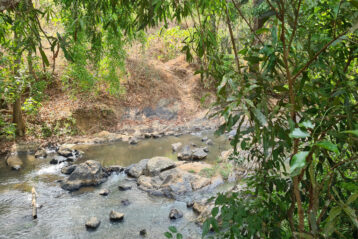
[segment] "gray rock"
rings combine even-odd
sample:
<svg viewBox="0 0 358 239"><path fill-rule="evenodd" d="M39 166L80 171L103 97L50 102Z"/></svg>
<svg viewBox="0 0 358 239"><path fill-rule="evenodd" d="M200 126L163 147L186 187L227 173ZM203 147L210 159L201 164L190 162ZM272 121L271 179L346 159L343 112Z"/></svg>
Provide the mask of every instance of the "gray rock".
<svg viewBox="0 0 358 239"><path fill-rule="evenodd" d="M113 210L111 211L109 216L111 221L119 221L123 220L124 216L124 214L119 212L117 212Z"/></svg>
<svg viewBox="0 0 358 239"><path fill-rule="evenodd" d="M73 150L69 148L62 146L58 149L57 153L62 156L65 157L69 157L73 155Z"/></svg>
<svg viewBox="0 0 358 239"><path fill-rule="evenodd" d="M134 145L139 143L137 142L139 142L137 138L134 137L129 140L129 144Z"/></svg>
<svg viewBox="0 0 358 239"><path fill-rule="evenodd" d="M9 156L6 160L7 165L11 167L12 170L16 170L16 171L20 170L23 164L22 160L18 157L14 155L10 155L12 156Z"/></svg>
<svg viewBox="0 0 358 239"><path fill-rule="evenodd" d="M146 171L147 162L150 160L148 159L144 159L142 160L136 164L129 166L127 170L126 169L126 173L130 176L137 178L144 174L145 169Z"/></svg>
<svg viewBox="0 0 358 239"><path fill-rule="evenodd" d="M90 229L94 229L98 228L101 222L100 220L99 220L95 217L91 217L91 218L87 220L85 224L86 228Z"/></svg>
<svg viewBox="0 0 358 239"><path fill-rule="evenodd" d="M79 164L69 177L61 183L61 187L66 190L71 191L77 190L82 187L85 186L96 186L106 181L108 176L107 174L103 172L101 164L98 162L93 160L89 160L85 162L80 164Z"/></svg>
<svg viewBox="0 0 358 239"><path fill-rule="evenodd" d="M145 188L149 189L153 188L152 182L151 181L151 177L146 176L142 175L138 178L137 182L138 184L139 185Z"/></svg>
<svg viewBox="0 0 358 239"><path fill-rule="evenodd" d="M152 138L158 138L162 137L162 134L161 134L156 131L151 134Z"/></svg>
<svg viewBox="0 0 358 239"><path fill-rule="evenodd" d="M192 153L192 159L195 160L202 160L206 158L207 157L207 153L202 149L204 148L197 148L193 150Z"/></svg>
<svg viewBox="0 0 358 239"><path fill-rule="evenodd" d="M207 153L209 152L209 149L206 147L202 147L203 151Z"/></svg>
<svg viewBox="0 0 358 239"><path fill-rule="evenodd" d="M192 150L191 152L190 146L186 145L187 146L184 146L180 152L179 151L177 158L178 156L178 160L190 160L192 156Z"/></svg>
<svg viewBox="0 0 358 239"><path fill-rule="evenodd" d="M109 190L107 189L103 189L99 191L99 195L103 196L107 196L109 194Z"/></svg>
<svg viewBox="0 0 358 239"><path fill-rule="evenodd" d="M187 201L186 204L187 208L192 208L194 204L194 202L192 201Z"/></svg>
<svg viewBox="0 0 358 239"><path fill-rule="evenodd" d="M124 206L127 206L131 204L129 200L127 199L123 199L125 200L121 200L121 204Z"/></svg>
<svg viewBox="0 0 358 239"><path fill-rule="evenodd" d="M126 191L131 189L133 187L131 185L123 184L121 185L119 185L118 188L120 191Z"/></svg>
<svg viewBox="0 0 358 239"><path fill-rule="evenodd" d="M66 166L61 169L61 173L68 175L69 175L76 169L77 165L68 165L70 166Z"/></svg>
<svg viewBox="0 0 358 239"><path fill-rule="evenodd" d="M208 137L206 136L202 138L201 141L204 142L208 141Z"/></svg>
<svg viewBox="0 0 358 239"><path fill-rule="evenodd" d="M209 145L213 145L213 141L210 139L206 141L206 144Z"/></svg>
<svg viewBox="0 0 358 239"><path fill-rule="evenodd" d="M110 166L103 169L109 174L115 173L119 173L125 170L124 169L122 166L116 165L112 165L114 166Z"/></svg>
<svg viewBox="0 0 358 239"><path fill-rule="evenodd" d="M194 191L198 190L210 184L211 182L208 178L202 177L197 177L197 179L193 180L192 179L191 185Z"/></svg>
<svg viewBox="0 0 358 239"><path fill-rule="evenodd" d="M142 231L141 229L139 233L140 235L141 236L146 236L147 234L147 233L146 229L142 229Z"/></svg>
<svg viewBox="0 0 358 239"><path fill-rule="evenodd" d="M47 153L45 149L41 149L37 150L35 154L35 158L46 158L47 157Z"/></svg>
<svg viewBox="0 0 358 239"><path fill-rule="evenodd" d="M50 160L50 164L59 164L67 161L68 159L66 157L58 155L56 155Z"/></svg>
<svg viewBox="0 0 358 239"><path fill-rule="evenodd" d="M176 152L181 148L182 144L181 142L177 142L179 143L175 143L171 145L172 147L172 151L175 152Z"/></svg>
<svg viewBox="0 0 358 239"><path fill-rule="evenodd" d="M170 158L162 157L154 157L150 159L149 159L147 163L147 170L149 174L149 175L153 176L157 175L161 172L172 168L175 167L175 163Z"/></svg>
<svg viewBox="0 0 358 239"><path fill-rule="evenodd" d="M183 217L183 214L180 210L176 209L171 209L170 213L169 214L169 218L173 220L178 219Z"/></svg>

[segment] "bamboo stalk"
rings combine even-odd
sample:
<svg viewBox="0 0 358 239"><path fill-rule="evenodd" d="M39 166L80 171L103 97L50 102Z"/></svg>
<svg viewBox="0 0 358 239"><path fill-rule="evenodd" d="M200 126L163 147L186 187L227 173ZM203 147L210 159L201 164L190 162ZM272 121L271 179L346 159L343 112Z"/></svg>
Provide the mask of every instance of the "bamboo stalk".
<svg viewBox="0 0 358 239"><path fill-rule="evenodd" d="M33 219L37 219L37 208L36 197L37 193L34 187L32 187L32 213Z"/></svg>

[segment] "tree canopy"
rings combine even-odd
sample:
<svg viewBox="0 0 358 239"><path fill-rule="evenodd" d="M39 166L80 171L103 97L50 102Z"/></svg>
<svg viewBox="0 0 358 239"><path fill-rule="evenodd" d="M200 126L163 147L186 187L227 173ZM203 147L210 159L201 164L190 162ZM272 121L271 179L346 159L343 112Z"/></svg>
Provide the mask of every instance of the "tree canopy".
<svg viewBox="0 0 358 239"><path fill-rule="evenodd" d="M248 186L246 192L217 195L212 215L203 226L203 234L207 235L211 227L217 237L230 238L358 238L358 188L357 184L358 154L358 35L358 2L354 0L252 0L248 1L232 0L148 0L138 1L62 0L34 3L30 0L17 1L1 0L0 5L1 81L0 90L5 100L13 104L13 121L20 136L25 133L21 117L21 97L29 85L34 86L31 68L31 58L38 51L44 70L51 64L43 49L46 41L55 59L60 48L69 63L66 81L71 86L89 90L104 82L112 85L111 92L117 94L120 87L118 78L125 63L125 44L138 37L139 31L152 26L190 19L192 26L189 37L185 39L183 51L189 61L197 60L200 64L199 74L217 90L217 114L225 119L225 124L220 127L219 134L236 128L236 135L232 142L235 152L232 158L239 164L245 160L257 163L256 173L246 180ZM64 27L64 32L48 35L43 29L43 24L57 12ZM249 152L247 158L240 157L241 150ZM25 52L30 58L25 61Z"/></svg>

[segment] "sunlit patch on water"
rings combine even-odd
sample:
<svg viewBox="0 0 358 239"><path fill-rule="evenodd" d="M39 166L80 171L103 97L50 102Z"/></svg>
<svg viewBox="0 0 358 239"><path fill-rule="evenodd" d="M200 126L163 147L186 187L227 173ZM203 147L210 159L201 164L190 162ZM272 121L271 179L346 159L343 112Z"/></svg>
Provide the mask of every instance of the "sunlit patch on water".
<svg viewBox="0 0 358 239"><path fill-rule="evenodd" d="M59 174L61 172L61 168L64 167L64 163L60 163L62 164L51 165L43 167L34 173L37 175L48 174Z"/></svg>

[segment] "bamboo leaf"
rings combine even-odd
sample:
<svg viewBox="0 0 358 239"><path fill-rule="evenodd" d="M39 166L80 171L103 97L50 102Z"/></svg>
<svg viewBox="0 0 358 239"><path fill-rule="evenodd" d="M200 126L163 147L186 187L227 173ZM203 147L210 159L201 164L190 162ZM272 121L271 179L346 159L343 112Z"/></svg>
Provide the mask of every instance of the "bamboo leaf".
<svg viewBox="0 0 358 239"><path fill-rule="evenodd" d="M290 164L290 173L291 177L296 176L297 176L306 165L306 157L308 156L309 152L307 151L301 151L303 152L299 152L293 156L293 157Z"/></svg>
<svg viewBox="0 0 358 239"><path fill-rule="evenodd" d="M338 145L336 145L329 141L325 140L323 141L321 141L315 144L317 146L328 150L337 153L335 154L339 154L339 150L337 146Z"/></svg>
<svg viewBox="0 0 358 239"><path fill-rule="evenodd" d="M49 66L49 62L47 57L45 53L41 47L39 47L39 50L43 61L46 66Z"/></svg>
<svg viewBox="0 0 358 239"><path fill-rule="evenodd" d="M310 136L307 132L303 131L299 128L296 128L288 135L292 138L305 138Z"/></svg>
<svg viewBox="0 0 358 239"><path fill-rule="evenodd" d="M314 126L311 121L307 120L309 121L305 121L299 124L300 126L305 128L308 129L306 128L313 129L314 127Z"/></svg>
<svg viewBox="0 0 358 239"><path fill-rule="evenodd" d="M349 130L347 131L343 131L342 133L352 134L356 136L358 136L358 130Z"/></svg>

